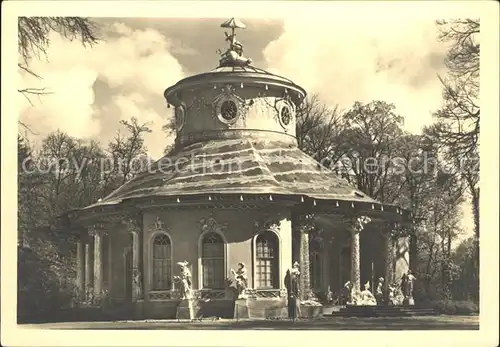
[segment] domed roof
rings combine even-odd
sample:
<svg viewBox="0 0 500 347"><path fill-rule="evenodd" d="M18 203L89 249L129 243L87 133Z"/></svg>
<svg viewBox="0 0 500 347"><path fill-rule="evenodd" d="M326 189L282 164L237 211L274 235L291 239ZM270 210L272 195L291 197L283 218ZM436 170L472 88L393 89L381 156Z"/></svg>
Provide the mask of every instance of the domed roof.
<svg viewBox="0 0 500 347"><path fill-rule="evenodd" d="M263 142L245 138L231 140L202 142L190 145L172 153L158 161L151 167L150 172L139 175L102 200L97 205L117 204L125 200L166 196L179 197L197 195L218 194L256 194L301 195L312 198L378 203L377 201L351 186L348 182L320 164L295 146L285 146L279 141Z"/></svg>

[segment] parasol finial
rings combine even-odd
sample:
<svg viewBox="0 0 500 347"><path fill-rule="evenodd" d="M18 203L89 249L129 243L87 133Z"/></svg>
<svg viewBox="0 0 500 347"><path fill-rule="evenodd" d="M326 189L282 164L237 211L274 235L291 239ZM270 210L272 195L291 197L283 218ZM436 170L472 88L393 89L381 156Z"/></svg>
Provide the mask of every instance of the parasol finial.
<svg viewBox="0 0 500 347"><path fill-rule="evenodd" d="M220 65L222 66L233 65L248 65L251 63L251 59L245 58L243 55L243 45L239 42L236 39L235 29L245 29L246 27L244 23L237 19L233 18L227 20L221 24L221 27L231 29L231 34L225 32L226 40L229 44L229 48L223 55L221 51L219 51L222 57L221 56Z"/></svg>

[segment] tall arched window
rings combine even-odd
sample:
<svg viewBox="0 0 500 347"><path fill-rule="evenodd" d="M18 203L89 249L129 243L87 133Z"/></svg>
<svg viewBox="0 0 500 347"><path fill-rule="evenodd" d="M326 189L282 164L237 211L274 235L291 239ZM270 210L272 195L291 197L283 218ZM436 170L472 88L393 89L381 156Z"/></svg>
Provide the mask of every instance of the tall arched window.
<svg viewBox="0 0 500 347"><path fill-rule="evenodd" d="M208 289L223 289L225 284L224 267L224 242L221 236L217 233L213 232L209 232L204 235L201 243L202 249L201 261L202 267L202 278L203 288Z"/></svg>
<svg viewBox="0 0 500 347"><path fill-rule="evenodd" d="M278 237L272 232L264 232L257 236L256 243L256 258L255 281L257 289L275 288L279 288L278 253Z"/></svg>
<svg viewBox="0 0 500 347"><path fill-rule="evenodd" d="M171 259L172 252L170 238L165 234L160 234L154 237L153 244L153 277L152 290L170 290L172 286L172 275L171 270L172 268Z"/></svg>
<svg viewBox="0 0 500 347"><path fill-rule="evenodd" d="M321 239L315 237L311 241L309 245L310 270L311 285L312 289L319 290L322 284L321 282L323 266L322 265L322 258L321 256L322 252L322 248Z"/></svg>

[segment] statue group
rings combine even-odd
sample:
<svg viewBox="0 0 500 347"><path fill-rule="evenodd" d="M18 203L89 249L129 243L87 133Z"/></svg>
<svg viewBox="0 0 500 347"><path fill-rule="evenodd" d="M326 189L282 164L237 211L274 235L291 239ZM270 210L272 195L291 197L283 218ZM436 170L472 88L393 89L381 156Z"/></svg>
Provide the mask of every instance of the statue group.
<svg viewBox="0 0 500 347"><path fill-rule="evenodd" d="M351 281L347 281L344 286L345 290L348 294L348 298L347 305L359 305L372 306L377 305L377 301L373 294L372 294L370 290L370 285L368 281L364 286L364 289L361 291L355 289Z"/></svg>
<svg viewBox="0 0 500 347"><path fill-rule="evenodd" d="M386 304L391 305L414 305L413 293L416 277L409 271L402 276L400 283L387 286L388 293L385 292L384 285L385 280L382 276L378 279L375 291L375 295L371 294L369 282L365 283L363 291L356 290L350 281L346 282L344 286L344 296L347 297L346 303L349 305L365 305L369 306ZM388 301L386 302L385 298L387 295Z"/></svg>

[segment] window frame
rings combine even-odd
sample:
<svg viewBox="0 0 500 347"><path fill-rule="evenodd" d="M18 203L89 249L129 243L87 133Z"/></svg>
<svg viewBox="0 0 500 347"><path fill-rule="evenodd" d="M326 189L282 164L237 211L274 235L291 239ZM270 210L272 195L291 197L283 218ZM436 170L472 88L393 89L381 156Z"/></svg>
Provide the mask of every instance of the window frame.
<svg viewBox="0 0 500 347"><path fill-rule="evenodd" d="M277 290L281 289L282 285L282 271L281 267L282 261L282 255L281 244L282 246L281 238L279 234L273 230L268 229L258 233L254 236L253 241L253 248L252 252L253 262L254 265L252 271L253 277L252 275L253 288L260 290ZM276 273L274 276L276 276L273 281L274 282L273 287L258 287L257 284L257 239L261 236L266 236L269 232L275 239L277 245L275 245L277 253L274 259L275 263Z"/></svg>
<svg viewBox="0 0 500 347"><path fill-rule="evenodd" d="M172 238L170 234L165 230L157 230L151 234L149 245L150 249L149 260L149 290L152 292L164 292L173 290L174 262L174 246ZM170 288L162 289L155 289L154 284L155 263L154 260L154 243L156 238L163 235L166 236L170 242Z"/></svg>
<svg viewBox="0 0 500 347"><path fill-rule="evenodd" d="M228 244L224 234L218 230L213 229L209 230L206 230L201 233L198 239L198 288L201 290L224 290L224 282L228 275L227 271L228 269L227 263L228 261ZM223 245L223 279L222 288L212 288L204 287L203 278L203 271L204 273L203 264L203 241L206 236L212 233L217 234L221 238Z"/></svg>

